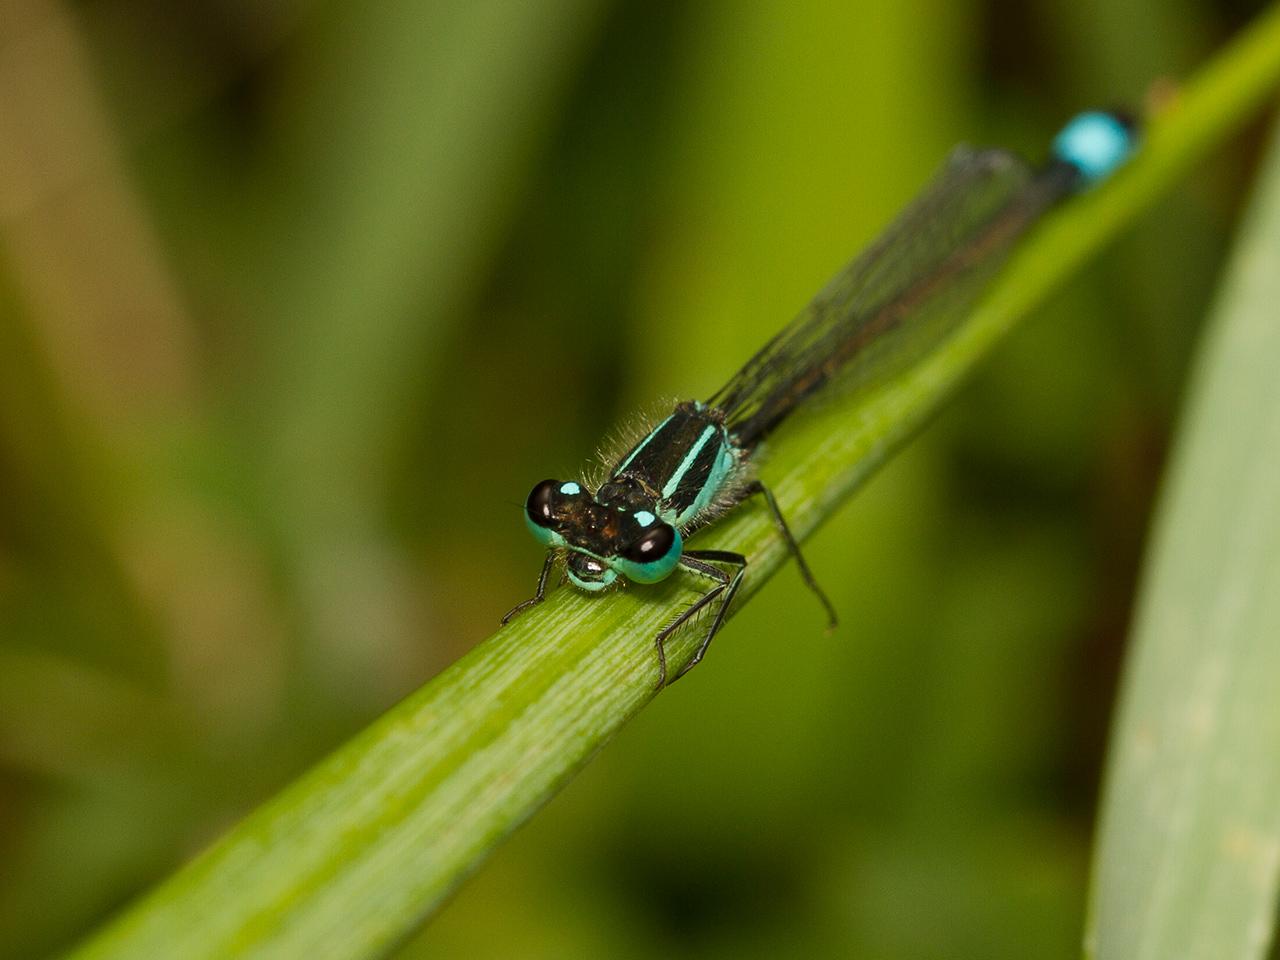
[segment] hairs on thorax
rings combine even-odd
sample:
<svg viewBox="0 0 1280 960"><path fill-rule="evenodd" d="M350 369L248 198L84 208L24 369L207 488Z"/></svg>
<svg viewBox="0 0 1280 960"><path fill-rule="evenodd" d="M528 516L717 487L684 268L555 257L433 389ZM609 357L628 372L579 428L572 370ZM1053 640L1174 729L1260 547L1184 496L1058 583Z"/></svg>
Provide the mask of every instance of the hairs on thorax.
<svg viewBox="0 0 1280 960"><path fill-rule="evenodd" d="M678 400L666 398L650 403L640 410L634 411L609 430L597 448L594 458L582 469L582 482L594 494L607 479L609 475L629 451L662 422L677 405Z"/></svg>

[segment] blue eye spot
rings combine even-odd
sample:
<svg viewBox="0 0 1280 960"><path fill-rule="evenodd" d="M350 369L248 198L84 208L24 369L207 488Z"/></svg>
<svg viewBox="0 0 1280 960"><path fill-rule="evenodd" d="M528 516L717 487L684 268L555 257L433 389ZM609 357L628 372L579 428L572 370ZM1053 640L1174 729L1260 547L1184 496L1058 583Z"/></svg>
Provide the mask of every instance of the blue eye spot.
<svg viewBox="0 0 1280 960"><path fill-rule="evenodd" d="M581 488L579 484L573 481L569 481L562 484L559 489L559 493L566 495L576 495L581 493Z"/></svg>
<svg viewBox="0 0 1280 960"><path fill-rule="evenodd" d="M648 527L656 521L656 515L649 511L641 510L636 512L633 516L637 524L642 527Z"/></svg>

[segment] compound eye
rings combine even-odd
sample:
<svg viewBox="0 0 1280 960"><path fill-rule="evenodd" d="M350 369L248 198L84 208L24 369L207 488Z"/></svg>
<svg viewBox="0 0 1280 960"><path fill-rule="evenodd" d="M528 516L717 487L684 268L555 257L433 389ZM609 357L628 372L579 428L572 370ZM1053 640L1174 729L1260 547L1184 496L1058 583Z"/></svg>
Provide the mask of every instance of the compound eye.
<svg viewBox="0 0 1280 960"><path fill-rule="evenodd" d="M663 522L647 531L623 550L622 555L626 560L639 564L652 564L663 560L676 548L677 534L673 527Z"/></svg>
<svg viewBox="0 0 1280 960"><path fill-rule="evenodd" d="M682 554L682 540L678 531L671 525L659 522L645 529L642 534L623 549L612 564L629 579L641 583L652 583L660 581L670 575L679 562Z"/></svg>
<svg viewBox="0 0 1280 960"><path fill-rule="evenodd" d="M561 486L559 481L548 479L537 484L530 493L526 502L526 515L531 524L544 528L551 528L556 520L553 507Z"/></svg>

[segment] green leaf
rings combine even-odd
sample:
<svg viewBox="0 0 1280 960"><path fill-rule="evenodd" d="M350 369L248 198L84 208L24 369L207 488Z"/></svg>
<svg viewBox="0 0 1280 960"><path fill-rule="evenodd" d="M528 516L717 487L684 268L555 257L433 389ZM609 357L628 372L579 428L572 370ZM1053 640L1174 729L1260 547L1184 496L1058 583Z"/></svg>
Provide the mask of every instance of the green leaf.
<svg viewBox="0 0 1280 960"><path fill-rule="evenodd" d="M77 957L370 957L384 954L424 920L497 843L539 807L653 696L657 671L651 637L695 593L682 577L660 585L596 599L563 589L482 644L233 829L223 839L79 949ZM1071 204L1043 224L1015 256L992 293L945 346L882 390L798 423L771 445L770 475L780 503L801 538L814 529L944 402L956 385L1011 327L1247 116L1280 79L1280 10L1274 10L1221 56L1152 125L1140 157L1114 181ZM753 558L742 596L756 592L785 560L785 552L765 511L758 505L742 508L708 533L706 546L732 546ZM673 668L687 660L698 637L690 630L669 647Z"/></svg>
<svg viewBox="0 0 1280 960"><path fill-rule="evenodd" d="M1280 134L1274 137L1267 167L1208 330L1158 517L1139 606L1118 723L1113 736L1092 893L1087 953L1097 958L1262 958L1273 935L1280 866L1280 522L1280 243Z"/></svg>

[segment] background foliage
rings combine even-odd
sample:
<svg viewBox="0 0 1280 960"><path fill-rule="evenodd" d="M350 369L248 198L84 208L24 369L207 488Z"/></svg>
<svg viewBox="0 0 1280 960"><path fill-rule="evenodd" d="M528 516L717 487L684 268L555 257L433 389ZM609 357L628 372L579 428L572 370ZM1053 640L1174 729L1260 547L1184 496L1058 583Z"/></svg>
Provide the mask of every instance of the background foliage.
<svg viewBox="0 0 1280 960"><path fill-rule="evenodd" d="M635 2L204 5L196 12L133 0L26 0L0 18L0 923L0 956L29 957L66 944L491 630L494 618L530 589L539 560L515 509L534 479L571 473L614 422L659 397L707 394L911 194L956 139L1008 143L1035 155L1061 118L1092 103L1141 102L1153 80L1183 75L1255 12L1250 6L1184 2L697 4L663 11ZM1188 357L1254 149L1240 142L1017 336L925 438L899 458L807 550L845 623L832 639L794 575L781 576L724 635L706 666L658 702L495 859L402 955L1076 956L1101 756L1142 535Z"/></svg>

